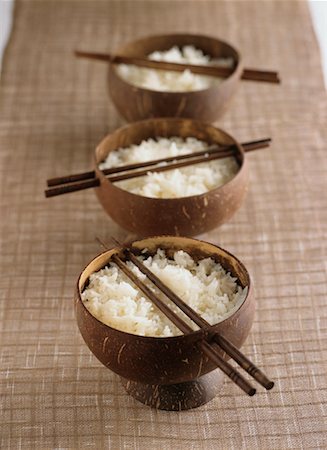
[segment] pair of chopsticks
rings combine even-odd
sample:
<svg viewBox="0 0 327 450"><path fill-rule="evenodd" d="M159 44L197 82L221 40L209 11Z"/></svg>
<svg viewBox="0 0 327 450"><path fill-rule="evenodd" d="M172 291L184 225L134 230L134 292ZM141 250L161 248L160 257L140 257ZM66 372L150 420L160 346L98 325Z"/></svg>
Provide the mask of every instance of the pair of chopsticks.
<svg viewBox="0 0 327 450"><path fill-rule="evenodd" d="M127 265L126 261L131 261L156 287L197 325L202 329L208 332L206 338L198 344L205 355L210 359L238 386L251 397L256 393L256 389L229 363L223 359L217 351L217 346L230 356L234 361L267 390L273 389L274 382L268 379L264 373L258 368L236 347L229 341L217 332L213 334L209 330L213 327L178 296L135 256L129 248L122 249L126 257L125 261L116 254L112 255L111 259L119 268L166 316L177 328L185 334L192 333L194 330L179 316L167 305L146 285L137 277ZM95 238L103 247L107 249L107 247L99 238ZM207 341L208 337L214 343L212 344ZM114 239L113 240L121 246L119 242Z"/></svg>
<svg viewBox="0 0 327 450"><path fill-rule="evenodd" d="M106 169L102 171L104 175L112 175L107 177L110 182L116 182L147 175L149 171L158 173L191 165L210 161L227 157L233 156L236 145L222 146L213 145L203 150L198 152L165 158ZM96 187L100 185L100 181L96 176L95 171L81 173L49 179L47 182L49 189L45 190L45 197L51 197L82 190ZM251 151L267 147L271 141L270 137L261 140L246 142L242 144L245 152ZM166 163L166 165L143 170L134 170L154 166L161 163ZM129 172L119 175L115 175L121 172Z"/></svg>
<svg viewBox="0 0 327 450"><path fill-rule="evenodd" d="M205 66L192 64L178 63L151 60L143 57L133 56L112 55L107 53L99 53L80 51L75 51L75 56L91 59L99 60L116 64L123 64L134 65L153 69L175 71L182 72L187 69L191 70L193 73L226 78L234 72L234 68L230 68L215 66ZM267 82L272 83L280 83L279 73L272 71L266 71L254 69L244 69L241 77L243 80Z"/></svg>

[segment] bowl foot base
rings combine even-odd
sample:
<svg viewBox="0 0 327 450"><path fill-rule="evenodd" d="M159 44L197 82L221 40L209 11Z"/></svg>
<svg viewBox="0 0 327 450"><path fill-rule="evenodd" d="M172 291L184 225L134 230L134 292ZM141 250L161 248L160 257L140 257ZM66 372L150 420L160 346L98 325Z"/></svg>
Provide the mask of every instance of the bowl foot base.
<svg viewBox="0 0 327 450"><path fill-rule="evenodd" d="M126 391L136 399L148 406L153 407L158 409L176 411L185 410L198 407L212 400L217 394L223 384L224 374L218 369L217 369L195 380L171 385L156 385L144 384L126 379L121 376L121 381Z"/></svg>

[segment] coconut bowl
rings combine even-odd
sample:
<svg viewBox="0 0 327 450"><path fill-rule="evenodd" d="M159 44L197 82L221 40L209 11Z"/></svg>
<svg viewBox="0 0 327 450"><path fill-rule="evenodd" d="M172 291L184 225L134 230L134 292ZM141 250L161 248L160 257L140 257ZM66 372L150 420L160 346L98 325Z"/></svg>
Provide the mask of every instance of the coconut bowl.
<svg viewBox="0 0 327 450"><path fill-rule="evenodd" d="M176 46L192 45L213 58L234 58L234 69L231 75L220 82L206 89L188 92L166 92L153 90L135 86L121 77L114 64L109 65L108 80L108 87L110 96L121 116L130 122L153 117L183 117L194 118L206 121L213 122L219 118L227 109L239 83L243 68L241 55L233 46L221 40L207 36L187 34L169 34L151 36L128 43L118 48L115 54L126 56L146 56L154 51L164 51Z"/></svg>
<svg viewBox="0 0 327 450"><path fill-rule="evenodd" d="M145 337L117 330L97 320L87 309L81 299L81 293L87 285L90 275L108 264L113 254L121 254L121 248L112 248L96 257L87 265L78 279L75 300L75 308L77 323L82 336L88 347L100 362L119 376L127 392L143 403L159 409L178 410L193 408L202 405L215 397L223 382L223 373L207 358L198 344L206 337L203 330L194 331L189 334L170 337ZM250 277L244 265L233 255L219 247L205 242L183 237L159 236L135 241L129 245L137 252L146 248L151 255L159 248L165 249L167 255L172 256L175 251L183 249L196 260L210 257L217 261L234 276L238 278L238 283L243 287L248 286L248 293L243 302L235 307L224 320L211 327L210 332L218 332L240 349L248 335L254 318L255 302ZM228 359L226 354L220 349L221 357Z"/></svg>
<svg viewBox="0 0 327 450"><path fill-rule="evenodd" d="M165 118L159 118L133 123L119 129L104 138L95 151L94 163L96 174L100 182L100 186L94 190L105 211L122 227L140 236L163 234L169 234L193 236L210 230L229 220L241 205L246 193L248 185L248 176L247 163L242 146L231 136L222 130L206 123L189 119ZM179 136L185 138L191 136L211 144L228 145L235 145L235 157L239 165L239 170L232 179L223 185L199 195L169 199L153 198L137 195L120 188L117 184L111 183L98 167L99 163L105 159L110 152L122 147L127 147L133 144L140 144L142 140L158 137L166 137ZM158 158L163 157L158 153Z"/></svg>

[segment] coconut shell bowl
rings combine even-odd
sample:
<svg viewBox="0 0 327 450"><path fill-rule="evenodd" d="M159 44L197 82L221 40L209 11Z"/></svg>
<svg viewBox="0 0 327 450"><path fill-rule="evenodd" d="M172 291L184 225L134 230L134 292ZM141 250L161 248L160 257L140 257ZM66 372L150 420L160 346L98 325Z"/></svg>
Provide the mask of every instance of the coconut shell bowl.
<svg viewBox="0 0 327 450"><path fill-rule="evenodd" d="M156 35L133 41L118 48L115 53L122 56L136 56L145 57L155 51L165 51L175 46L180 48L186 45L192 45L213 58L232 58L234 62L234 69L230 75L219 83L203 90L184 92L166 92L153 90L135 86L121 77L116 69L116 64L110 64L108 74L108 87L110 96L118 111L127 121L131 122L154 117L180 117L195 118L206 121L213 122L219 118L227 109L239 83L243 71L241 55L233 46L221 40L207 36L187 34L168 34L166 35Z"/></svg>
<svg viewBox="0 0 327 450"><path fill-rule="evenodd" d="M248 189L248 162L245 153L270 146L271 138L266 138L254 141L239 143L230 135L218 128L206 123L190 119L166 118L156 118L142 121L127 125L111 133L102 140L95 150L93 161L94 170L90 171L53 178L47 180L48 189L45 190L45 197L52 197L86 189L93 188L101 205L111 218L123 228L139 236L167 234L192 236L206 232L228 221L241 205ZM121 187L117 182L136 177L144 177L149 172L162 172L182 167L205 163L215 159L226 158L227 156L236 159L236 171L228 181L201 194L171 198L158 198L135 194ZM101 170L99 166L111 152L134 145L139 145L143 141L151 138L155 140L159 137L168 138L177 136L182 138L193 137L205 142L201 151L172 157L164 157L159 150L151 161L134 164L126 164ZM160 166L157 162L164 163L164 167Z"/></svg>
<svg viewBox="0 0 327 450"><path fill-rule="evenodd" d="M129 247L133 253L138 254L146 248L148 254L154 254L158 248L164 249L168 257L172 257L174 252L182 249L191 255L195 261L208 257L212 258L238 279L238 283L243 287L248 286L247 296L220 322L207 328L172 337L151 337L132 334L114 329L96 319L87 309L81 299L81 294L87 285L90 275L123 255L124 247L118 246L106 251L93 259L82 272L78 280L75 298L75 310L78 327L84 340L91 351L103 365L118 375L127 392L142 403L159 409L172 410L183 410L197 407L204 404L214 398L222 386L224 379L224 374L204 351L203 342L218 334L230 342L236 351L241 347L248 335L253 321L255 306L252 284L246 268L235 256L212 244L185 237L158 236L132 242ZM225 364L230 357L220 346L216 350ZM265 378L265 388L270 389L274 384ZM248 395L253 395L255 390L247 390ZM236 378L226 372L235 383ZM248 373L254 372L247 364Z"/></svg>
<svg viewBox="0 0 327 450"><path fill-rule="evenodd" d="M126 126L117 130L105 138L96 149L94 162L96 175L100 182L100 186L94 190L105 211L123 228L140 236L162 234L186 235L193 236L207 231L216 227L229 220L241 205L246 193L248 185L248 175L247 164L242 146L232 137L220 129L208 124L193 120L170 118L161 118L137 122ZM239 170L231 180L223 185L200 195L177 198L153 198L137 195L122 189L108 179L97 166L103 161L111 151L134 144L139 144L145 139L159 137L179 136L185 138L191 136L204 141L209 144L228 145L235 144L235 156L239 165Z"/></svg>

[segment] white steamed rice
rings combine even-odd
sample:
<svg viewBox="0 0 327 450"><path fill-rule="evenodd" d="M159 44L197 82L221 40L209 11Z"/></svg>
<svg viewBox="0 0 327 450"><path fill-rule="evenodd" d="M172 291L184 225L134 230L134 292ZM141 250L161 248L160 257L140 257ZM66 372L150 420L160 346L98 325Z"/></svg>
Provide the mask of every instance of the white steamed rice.
<svg viewBox="0 0 327 450"><path fill-rule="evenodd" d="M197 195L207 192L212 189L222 185L232 179L239 169L239 166L234 157L229 157L159 173L149 172L146 176L135 178L115 183L121 188L138 195L155 198L176 198ZM108 168L152 160L189 153L199 152L208 147L208 144L193 137L189 137L185 139L178 137L165 138L159 137L155 139L150 138L137 145L133 145L127 148L121 148L115 151L109 153L108 157L103 162L98 165L101 170Z"/></svg>
<svg viewBox="0 0 327 450"><path fill-rule="evenodd" d="M243 288L237 283L237 279L233 277L218 263L211 258L205 258L196 263L188 253L181 250L175 252L173 259L168 259L163 250L159 249L154 256L139 256L138 258L166 284L199 314L212 325L218 323L232 313L243 301L247 295L248 287ZM146 336L167 337L182 334L136 287L117 267L113 262L109 265L90 276L89 283L81 295L85 306L97 319L114 328L134 334ZM128 267L143 281L158 294L157 288L129 261ZM169 306L182 317L194 329L198 329L176 306L169 302ZM161 298L167 301L164 295L159 294Z"/></svg>
<svg viewBox="0 0 327 450"><path fill-rule="evenodd" d="M121 64L117 68L118 74L126 81L137 86L158 91L162 91L183 92L200 90L208 88L213 85L220 83L222 80L216 77L207 76L194 74L188 69L182 72L165 71L152 69L142 68L137 66ZM191 45L188 45L181 48L175 46L166 51L156 51L148 55L148 58L153 60L180 63L186 63L200 65L218 65L224 67L233 67L234 62L233 58L223 58L211 59L210 56L206 55L200 50Z"/></svg>

